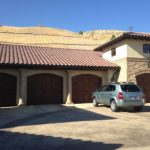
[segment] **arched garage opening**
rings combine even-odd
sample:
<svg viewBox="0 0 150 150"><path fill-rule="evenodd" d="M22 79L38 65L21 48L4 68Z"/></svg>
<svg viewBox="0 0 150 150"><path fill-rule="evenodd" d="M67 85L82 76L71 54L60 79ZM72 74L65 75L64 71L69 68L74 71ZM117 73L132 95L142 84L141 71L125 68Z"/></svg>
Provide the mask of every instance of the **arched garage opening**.
<svg viewBox="0 0 150 150"><path fill-rule="evenodd" d="M63 78L59 76L53 74L43 73L42 74L38 74L30 76L27 79L27 105L31 105L46 104L62 104L63 102Z"/></svg>
<svg viewBox="0 0 150 150"><path fill-rule="evenodd" d="M17 89L17 77L7 74L4 73L0 73L0 107L15 106L16 106L16 95L17 91L16 93Z"/></svg>
<svg viewBox="0 0 150 150"><path fill-rule="evenodd" d="M72 101L75 103L87 103L92 102L92 92L96 90L97 88L101 87L102 83L102 79L99 77L94 75L86 74L81 74L83 75L78 75L72 78Z"/></svg>
<svg viewBox="0 0 150 150"><path fill-rule="evenodd" d="M143 73L145 74L141 74L137 76L136 77L137 83L142 89L145 95L146 101L146 102L150 102L150 73Z"/></svg>

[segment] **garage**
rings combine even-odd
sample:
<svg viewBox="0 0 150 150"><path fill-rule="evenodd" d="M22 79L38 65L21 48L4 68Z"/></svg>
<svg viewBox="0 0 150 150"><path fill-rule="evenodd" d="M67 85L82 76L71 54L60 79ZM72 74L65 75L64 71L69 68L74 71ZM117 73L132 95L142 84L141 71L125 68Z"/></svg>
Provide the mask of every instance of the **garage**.
<svg viewBox="0 0 150 150"><path fill-rule="evenodd" d="M137 81L137 83L143 90L145 95L146 101L146 102L150 102L150 73L144 73L146 74L142 74L136 77Z"/></svg>
<svg viewBox="0 0 150 150"><path fill-rule="evenodd" d="M31 76L28 77L27 82L27 104L30 105L47 104L62 104L63 102L63 81L62 77L52 74L44 73L42 74L38 74Z"/></svg>
<svg viewBox="0 0 150 150"><path fill-rule="evenodd" d="M72 99L74 103L87 103L92 102L92 92L96 90L97 88L101 87L102 83L102 79L100 77L93 75L85 74L83 75L79 75L72 78Z"/></svg>
<svg viewBox="0 0 150 150"><path fill-rule="evenodd" d="M65 104L74 103L87 103L91 101L92 92L101 86L102 82L102 78L104 83L109 82L114 73L120 70L119 66L103 58L101 53L96 51L91 51L75 49L59 48L31 46L25 45L0 44L0 72L5 74L1 74L0 79L0 106L17 105L19 106L45 104L60 104L67 103ZM14 74L16 77L10 75Z"/></svg>
<svg viewBox="0 0 150 150"><path fill-rule="evenodd" d="M0 107L15 106L16 106L16 97L17 81L17 77L7 74L3 73L0 73Z"/></svg>

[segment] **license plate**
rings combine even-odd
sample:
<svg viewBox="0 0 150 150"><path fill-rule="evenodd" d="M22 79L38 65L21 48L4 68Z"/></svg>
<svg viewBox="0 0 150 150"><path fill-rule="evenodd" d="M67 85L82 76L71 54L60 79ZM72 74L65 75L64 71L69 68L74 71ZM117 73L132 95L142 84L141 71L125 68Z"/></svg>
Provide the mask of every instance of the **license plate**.
<svg viewBox="0 0 150 150"><path fill-rule="evenodd" d="M130 97L131 100L135 100L137 98L133 96Z"/></svg>

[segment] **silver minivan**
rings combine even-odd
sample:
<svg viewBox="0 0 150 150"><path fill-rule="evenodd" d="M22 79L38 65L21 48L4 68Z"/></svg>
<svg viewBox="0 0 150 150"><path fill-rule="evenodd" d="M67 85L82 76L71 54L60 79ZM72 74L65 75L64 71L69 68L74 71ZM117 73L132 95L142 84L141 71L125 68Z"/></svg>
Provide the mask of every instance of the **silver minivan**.
<svg viewBox="0 0 150 150"><path fill-rule="evenodd" d="M93 104L95 107L99 105L97 104L102 104L110 106L111 110L115 112L119 110L119 108L124 107L133 107L135 111L141 111L143 106L144 106L145 102L144 94L139 86L133 83L123 82L122 83L116 82L117 83L113 82L112 83L105 85L101 88L92 93Z"/></svg>

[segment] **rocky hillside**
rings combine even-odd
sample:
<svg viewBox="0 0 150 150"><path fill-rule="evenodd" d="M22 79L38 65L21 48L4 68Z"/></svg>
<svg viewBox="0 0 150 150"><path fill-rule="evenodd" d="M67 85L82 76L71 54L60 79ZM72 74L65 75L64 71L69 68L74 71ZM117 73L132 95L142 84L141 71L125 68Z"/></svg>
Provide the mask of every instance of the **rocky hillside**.
<svg viewBox="0 0 150 150"><path fill-rule="evenodd" d="M110 40L113 34L114 35L117 37L123 33L123 31L113 30L96 30L80 33L73 32L66 30L58 29L54 28L42 27L16 27L4 26L0 26L0 43L9 43L18 44L31 45L44 46L53 47L70 48L74 48L83 49L92 50L96 47Z"/></svg>

